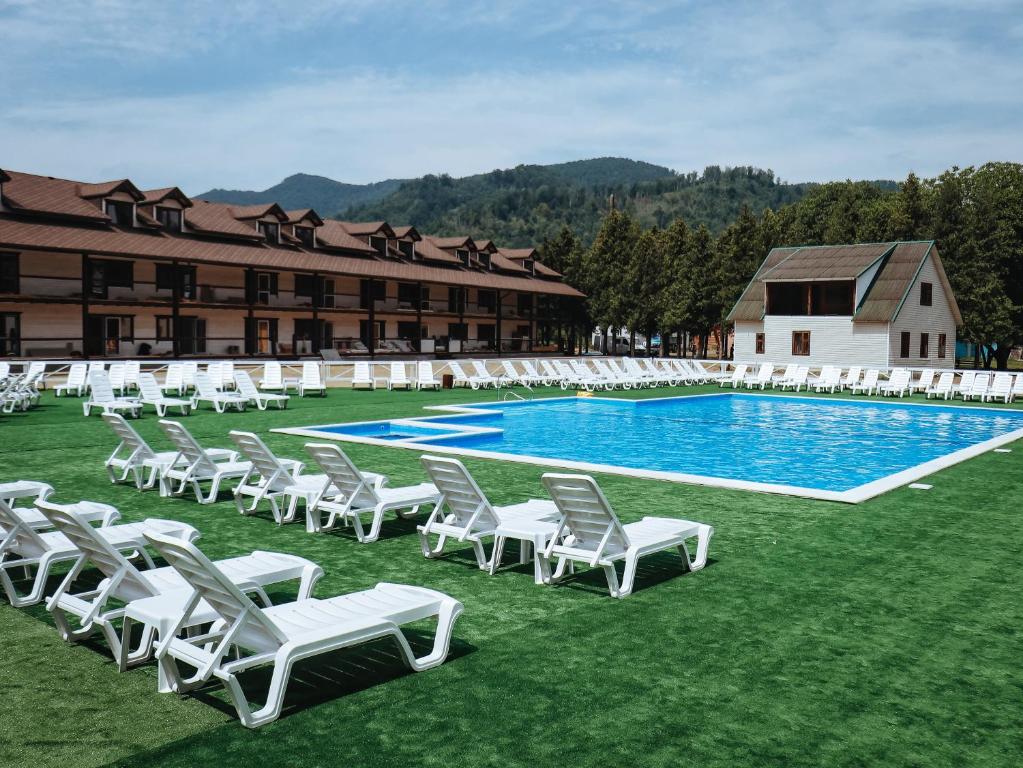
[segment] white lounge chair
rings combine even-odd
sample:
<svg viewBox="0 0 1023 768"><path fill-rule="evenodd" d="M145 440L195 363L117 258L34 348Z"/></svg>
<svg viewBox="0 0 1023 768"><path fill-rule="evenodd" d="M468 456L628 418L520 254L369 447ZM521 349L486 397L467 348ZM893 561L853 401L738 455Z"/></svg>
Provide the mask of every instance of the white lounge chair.
<svg viewBox="0 0 1023 768"><path fill-rule="evenodd" d="M500 378L491 374L485 363L478 360L472 361L472 366L475 374L474 378L479 382L481 387L500 388L501 384Z"/></svg>
<svg viewBox="0 0 1023 768"><path fill-rule="evenodd" d="M693 360L690 363L696 372L700 374L704 383L709 382L725 380L730 380L733 375L723 370L724 364L719 364L720 371L709 371L701 361Z"/></svg>
<svg viewBox="0 0 1023 768"><path fill-rule="evenodd" d="M394 511L401 519L410 519L419 513L420 506L435 506L439 498L439 490L430 483L399 487L388 487L379 482L379 476L361 472L336 444L310 444L305 447L329 479L329 483L320 483L322 494L307 506L307 530L314 531L330 530L340 523L352 524L357 540L364 544L378 540L385 512ZM372 515L369 532L365 532L362 521L362 515ZM328 514L326 521L321 520L324 512Z"/></svg>
<svg viewBox="0 0 1023 768"><path fill-rule="evenodd" d="M376 382L370 371L370 366L368 362L355 362L352 383L352 389L363 388L367 388L371 390L375 390Z"/></svg>
<svg viewBox="0 0 1023 768"><path fill-rule="evenodd" d="M269 502L275 522L279 525L293 521L299 498L304 500L307 506L322 492L328 481L325 475L301 475L304 463L296 460L277 457L255 433L232 430L229 435L252 468L239 482L233 490L236 506L240 514L254 514L263 499ZM283 497L288 502L286 510L282 510L279 502ZM251 505L244 507L243 497L251 497Z"/></svg>
<svg viewBox="0 0 1023 768"><path fill-rule="evenodd" d="M432 388L439 391L441 387L441 381L436 378L434 374L432 364L427 361L419 361L417 365L416 389L421 390L427 388Z"/></svg>
<svg viewBox="0 0 1023 768"><path fill-rule="evenodd" d="M310 598L267 608L260 607L243 594L219 564L212 562L193 545L164 537L151 536L151 543L194 590L181 620L158 648L157 657L163 671L178 693L217 677L230 695L242 725L254 728L279 718L291 671L297 661L387 637L393 638L404 663L416 673L440 665L447 657L454 624L464 607L446 594L420 587L381 583L372 589L326 599ZM237 676L248 669L272 663L273 667L265 704L254 712ZM427 655L417 658L399 627L404 624L436 618L437 628L432 649ZM182 628L195 620L189 616L201 601L214 608L219 618L213 631L199 638L177 638ZM178 663L196 670L190 678L182 678Z"/></svg>
<svg viewBox="0 0 1023 768"><path fill-rule="evenodd" d="M842 380L839 388L841 392L846 388L852 388L858 383L861 375L861 366L851 366L848 370Z"/></svg>
<svg viewBox="0 0 1023 768"><path fill-rule="evenodd" d="M217 388L210 376L205 372L198 372L195 376L195 384L196 390L192 397L192 407L198 409L200 402L209 402L217 413L224 413L228 407L233 407L240 412L244 410L250 400L241 393L223 391Z"/></svg>
<svg viewBox="0 0 1023 768"><path fill-rule="evenodd" d="M179 395L184 394L186 388L184 381L184 365L180 363L172 363L168 365L162 389L165 392L170 392Z"/></svg>
<svg viewBox="0 0 1023 768"><path fill-rule="evenodd" d="M86 389L86 379L87 365L84 363L73 363L70 368L65 383L55 388L55 397L65 396L73 393L76 397L81 397Z"/></svg>
<svg viewBox="0 0 1023 768"><path fill-rule="evenodd" d="M160 475L160 488L162 496L181 495L188 486L192 488L199 504L210 504L216 501L220 486L224 480L244 478L252 469L252 463L245 461L233 460L217 461L207 450L203 449L185 427L178 422L167 420L160 420L159 424L177 450L178 454ZM211 485L208 495L204 496L200 485L207 482Z"/></svg>
<svg viewBox="0 0 1023 768"><path fill-rule="evenodd" d="M499 507L493 506L460 461L454 458L425 455L420 460L441 496L427 522L417 528L424 557L435 558L442 553L449 538L459 542L469 542L472 546L480 570L492 570L497 560L488 561L482 542L487 538L494 537L500 524L519 520L556 522L560 515L554 503L548 500L532 499L518 504ZM431 547L430 536L438 536L437 547ZM534 552L534 558L542 558L542 553Z"/></svg>
<svg viewBox="0 0 1023 768"><path fill-rule="evenodd" d="M734 389L739 387L744 381L748 368L747 364L740 364L736 365L729 378L725 379L719 379L719 386L722 387L730 386Z"/></svg>
<svg viewBox="0 0 1023 768"><path fill-rule="evenodd" d="M146 626L135 650L130 649L131 623L125 619L118 632L118 624L133 601L159 597L165 610L179 617L193 600L192 585L170 566L140 570L132 563L97 530L89 526L68 506L41 502L41 509L78 550L76 562L56 591L46 602L63 640L71 642L86 639L96 628L100 628L121 670L150 658L155 627ZM242 585L245 590L257 593L266 606L271 604L264 587L293 580L299 580L299 599L307 598L323 572L316 564L295 555L257 551L250 554L218 561L218 567L232 583ZM86 564L97 568L104 577L98 587L90 586L83 592L72 591ZM182 541L158 534L162 543ZM213 613L208 604L201 607L205 614ZM216 621L217 615L204 616L207 622ZM146 538L147 543L154 543L151 532Z"/></svg>
<svg viewBox="0 0 1023 768"><path fill-rule="evenodd" d="M195 389L195 378L199 371L199 364L194 361L186 361L182 366L184 387L186 392Z"/></svg>
<svg viewBox="0 0 1023 768"><path fill-rule="evenodd" d="M808 366L797 366L794 376L791 378L780 382L779 388L784 391L790 389L799 392L804 387L809 388L808 382L809 370Z"/></svg>
<svg viewBox="0 0 1023 768"><path fill-rule="evenodd" d="M993 402L999 399L1005 403L1009 403L1012 397L1013 378L1011 374L1005 373L997 373L994 376L991 386L982 397L982 401Z"/></svg>
<svg viewBox="0 0 1023 768"><path fill-rule="evenodd" d="M959 381L953 389L955 395L963 396L971 390L977 373L974 371L965 371L961 373Z"/></svg>
<svg viewBox="0 0 1023 768"><path fill-rule="evenodd" d="M946 400L952 395L954 376L954 372L950 371L944 371L939 377L937 383L927 388L925 392L926 398L930 399L933 395L936 399L939 396Z"/></svg>
<svg viewBox="0 0 1023 768"><path fill-rule="evenodd" d="M33 505L36 500L46 500L54 491L52 486L44 482L28 480L17 480L0 483L0 501L4 502L16 513L22 521L36 529L41 530L51 527L49 521L33 506L27 507L18 505L18 500L29 500ZM116 514L108 519L104 518L104 524L109 524L119 518L119 513L114 508L109 507ZM3 536L3 527L0 523L0 540Z"/></svg>
<svg viewBox="0 0 1023 768"><path fill-rule="evenodd" d="M970 389L962 393L964 401L978 399L983 402L987 395L990 382L990 374L986 373L979 373L974 376Z"/></svg>
<svg viewBox="0 0 1023 768"><path fill-rule="evenodd" d="M546 386L551 385L547 377L539 372L533 362L529 360L521 360L519 362L523 370L523 380L531 386L541 385Z"/></svg>
<svg viewBox="0 0 1023 768"><path fill-rule="evenodd" d="M900 368L892 370L888 381L880 384L879 390L882 395L893 396L896 394L901 398L910 391L910 384L911 374L909 370Z"/></svg>
<svg viewBox="0 0 1023 768"><path fill-rule="evenodd" d="M233 361L221 361L219 365L219 379L214 379L214 382L219 389L224 390L232 390L235 386L235 370Z"/></svg>
<svg viewBox="0 0 1023 768"><path fill-rule="evenodd" d="M842 381L841 377L842 369L834 366L825 366L822 370L820 376L813 385L816 392L821 393L826 390L833 394L838 389L840 389Z"/></svg>
<svg viewBox="0 0 1023 768"><path fill-rule="evenodd" d="M405 363L401 362L393 362L390 364L389 375L387 381L387 389L392 390L398 388L402 388L408 390L412 389L412 382L408 377Z"/></svg>
<svg viewBox="0 0 1023 768"><path fill-rule="evenodd" d="M596 482L588 476L547 473L541 477L561 515L558 530L551 539L544 556L548 559L556 556L559 560L553 579L560 579L571 562L604 569L610 593L614 598L624 598L632 592L638 560L641 556L676 548L682 557L684 571L697 571L705 566L713 529L710 525L673 518L645 517L638 522L622 525ZM695 559L690 558L685 541L697 537L697 549ZM620 583L615 565L624 560L624 573Z"/></svg>
<svg viewBox="0 0 1023 768"><path fill-rule="evenodd" d="M273 360L269 360L264 365L262 378L259 384L259 388L265 391L282 392L286 392L286 384L283 378L281 365L279 361Z"/></svg>
<svg viewBox="0 0 1023 768"><path fill-rule="evenodd" d="M59 563L77 560L82 554L70 539L59 530L44 532L33 527L4 501L0 499L0 524L5 532L0 543L0 582L12 606L21 607L37 604L42 598L52 567ZM170 520L148 519L139 523L105 525L97 529L97 534L116 550L139 554L151 568L153 563L145 549L146 542L143 535L146 531L194 540L200 533L190 525ZM63 507L81 515L83 524L88 525L100 515L110 518L108 505L84 501ZM9 571L20 568L26 575L35 569L27 594L19 594ZM41 510L48 503L44 500L37 500Z"/></svg>
<svg viewBox="0 0 1023 768"><path fill-rule="evenodd" d="M257 389L248 372L239 369L234 375L237 393L246 398L260 410L266 410L270 403L275 403L278 409L285 409L290 398L287 394L272 392L264 392Z"/></svg>
<svg viewBox="0 0 1023 768"><path fill-rule="evenodd" d="M554 361L546 360L540 360L539 365L544 377L544 383L549 386L559 385L563 383L560 369L554 365Z"/></svg>
<svg viewBox="0 0 1023 768"><path fill-rule="evenodd" d="M313 361L307 361L303 363L301 377L298 383L298 393L300 397L305 397L307 393L318 393L322 396L326 396L326 387L321 378L321 372L319 364Z"/></svg>
<svg viewBox="0 0 1023 768"><path fill-rule="evenodd" d="M153 375L149 373L140 373L138 380L139 400L144 405L152 405L155 409L158 416L162 417L166 415L168 408L175 407L180 410L181 415L188 415L192 406L192 401L184 399L167 397Z"/></svg>
<svg viewBox="0 0 1023 768"><path fill-rule="evenodd" d="M770 363L762 363L756 375L746 375L744 379L745 386L749 389L757 387L762 390L766 389L766 386L772 382L774 373L774 366Z"/></svg>
<svg viewBox="0 0 1023 768"><path fill-rule="evenodd" d="M88 364L86 379L87 385L87 389L91 387L91 378L94 373L99 372L106 373L106 365L103 361L97 360L91 360Z"/></svg>
<svg viewBox="0 0 1023 768"><path fill-rule="evenodd" d="M1023 398L1023 373L1017 373L1014 378L1014 383L1011 391L1010 402L1012 402L1018 398Z"/></svg>
<svg viewBox="0 0 1023 768"><path fill-rule="evenodd" d="M139 388L139 380L141 372L141 363L136 360L125 362L125 385L130 390Z"/></svg>
<svg viewBox="0 0 1023 768"><path fill-rule="evenodd" d="M865 373L862 380L849 387L852 394L856 394L862 392L869 396L879 391L879 369L868 369Z"/></svg>
<svg viewBox="0 0 1023 768"><path fill-rule="evenodd" d="M125 411L136 417L141 416L142 404L136 397L125 397L119 398L115 396L105 371L100 370L92 373L89 378L90 388L90 395L88 400L83 403L83 412L85 416L89 416L94 408L99 408L103 413L120 412Z"/></svg>
<svg viewBox="0 0 1023 768"><path fill-rule="evenodd" d="M126 376L125 365L122 363L112 363L109 368L107 374L110 385L113 391L117 394L123 396L126 390Z"/></svg>
<svg viewBox="0 0 1023 768"><path fill-rule="evenodd" d="M910 394L922 392L926 392L933 384L935 375L935 371L931 369L924 369L920 374L919 378L913 380L912 377L910 383L911 389Z"/></svg>
<svg viewBox="0 0 1023 768"><path fill-rule="evenodd" d="M501 367L502 371L500 375L503 384L508 385L516 385L529 386L531 383L525 375L518 372L515 368L512 361L508 360L501 360Z"/></svg>

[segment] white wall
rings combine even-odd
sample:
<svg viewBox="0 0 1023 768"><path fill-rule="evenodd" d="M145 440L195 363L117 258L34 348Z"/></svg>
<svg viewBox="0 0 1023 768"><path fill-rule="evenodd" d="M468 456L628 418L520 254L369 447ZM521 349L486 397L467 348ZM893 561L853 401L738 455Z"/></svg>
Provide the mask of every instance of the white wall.
<svg viewBox="0 0 1023 768"><path fill-rule="evenodd" d="M739 362L770 362L781 365L797 363L813 367L828 364L883 367L887 365L888 347L887 325L880 323L853 323L850 317L768 316L761 322L735 322L734 359ZM810 331L810 356L791 355L793 331ZM755 333L765 332L765 353L758 355L755 351Z"/></svg>
<svg viewBox="0 0 1023 768"><path fill-rule="evenodd" d="M955 321L932 258L928 256L891 327L888 355L888 365L893 366L947 368L954 368L956 330ZM920 306L920 285L924 281L932 284L932 306ZM910 358L900 358L901 335L904 331L910 332ZM925 358L920 357L920 333L929 334L929 356ZM946 334L946 356L943 360L937 357L938 336L941 332Z"/></svg>

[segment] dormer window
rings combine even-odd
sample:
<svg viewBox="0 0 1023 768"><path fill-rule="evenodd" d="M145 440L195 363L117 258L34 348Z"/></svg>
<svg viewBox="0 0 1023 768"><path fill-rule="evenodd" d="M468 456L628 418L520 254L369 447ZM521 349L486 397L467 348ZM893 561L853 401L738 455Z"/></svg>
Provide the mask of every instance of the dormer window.
<svg viewBox="0 0 1023 768"><path fill-rule="evenodd" d="M397 242L398 249L407 259L414 259L415 255L414 242L410 241L403 241L401 240Z"/></svg>
<svg viewBox="0 0 1023 768"><path fill-rule="evenodd" d="M260 233L265 237L268 242L275 244L279 244L279 224L275 222L269 222L259 221L258 225Z"/></svg>
<svg viewBox="0 0 1023 768"><path fill-rule="evenodd" d="M386 254L387 239L383 237L377 237L371 236L369 239L369 245L382 255Z"/></svg>
<svg viewBox="0 0 1023 768"><path fill-rule="evenodd" d="M157 206L155 210L156 218L164 229L171 231L182 231L182 211L178 209Z"/></svg>
<svg viewBox="0 0 1023 768"><path fill-rule="evenodd" d="M476 255L478 255L479 262L482 267L489 270L491 267L491 254L484 252L480 252Z"/></svg>
<svg viewBox="0 0 1023 768"><path fill-rule="evenodd" d="M524 259L522 263L523 267L531 274L533 274L535 270L534 269L534 260L530 259Z"/></svg>
<svg viewBox="0 0 1023 768"><path fill-rule="evenodd" d="M306 248L311 248L315 247L315 232L313 227L303 226L294 226L294 234Z"/></svg>
<svg viewBox="0 0 1023 768"><path fill-rule="evenodd" d="M134 203L114 200L104 200L104 211L111 220L113 224L124 226L134 226Z"/></svg>
<svg viewBox="0 0 1023 768"><path fill-rule="evenodd" d="M469 251L464 249L457 249L456 254L457 258L462 262L463 266L469 267Z"/></svg>

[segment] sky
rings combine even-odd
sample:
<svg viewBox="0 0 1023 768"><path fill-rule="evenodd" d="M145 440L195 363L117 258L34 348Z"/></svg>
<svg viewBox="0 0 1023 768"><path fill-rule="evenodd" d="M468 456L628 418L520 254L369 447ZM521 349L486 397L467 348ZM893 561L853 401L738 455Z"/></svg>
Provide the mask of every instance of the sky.
<svg viewBox="0 0 1023 768"><path fill-rule="evenodd" d="M245 0L238 2L103 0L0 0L0 167L90 181L129 177L142 188L176 185L193 195L213 187L263 189L298 171L356 183L442 172L460 176L528 163L550 163L602 156L630 157L688 172L713 164L768 167L785 181L902 178L911 170L922 176L993 160L1023 161L1023 0L1005 1L710 2L506 0L493 2L426 0Z"/></svg>

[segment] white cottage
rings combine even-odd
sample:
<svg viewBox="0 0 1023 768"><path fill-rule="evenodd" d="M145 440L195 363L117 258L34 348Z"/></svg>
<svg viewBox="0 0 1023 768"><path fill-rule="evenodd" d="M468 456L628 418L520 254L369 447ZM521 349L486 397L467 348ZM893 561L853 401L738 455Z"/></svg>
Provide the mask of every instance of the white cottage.
<svg viewBox="0 0 1023 768"><path fill-rule="evenodd" d="M735 326L734 357L737 362L819 365L953 368L955 357L956 327L963 321L933 241L777 248L771 251L728 316Z"/></svg>

